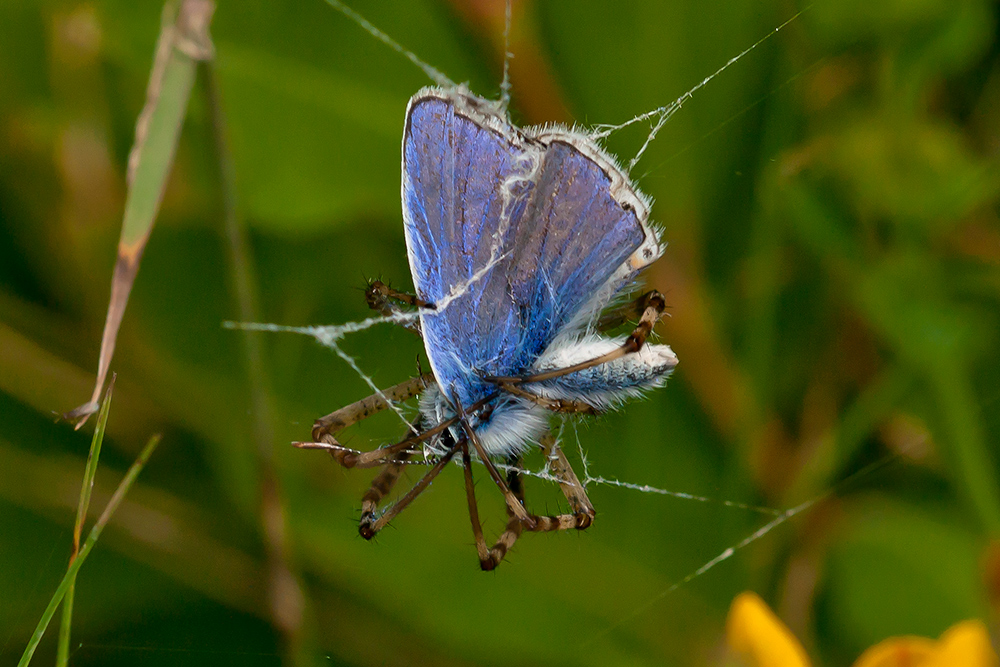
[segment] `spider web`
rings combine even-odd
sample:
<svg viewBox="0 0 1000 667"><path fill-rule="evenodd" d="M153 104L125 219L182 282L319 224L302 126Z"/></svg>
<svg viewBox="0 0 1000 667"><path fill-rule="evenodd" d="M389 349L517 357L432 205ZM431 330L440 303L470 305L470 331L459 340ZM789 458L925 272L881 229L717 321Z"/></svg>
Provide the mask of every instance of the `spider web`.
<svg viewBox="0 0 1000 667"><path fill-rule="evenodd" d="M642 493L666 496L693 502L721 505L728 508L761 514L768 519L758 527L642 604L631 613L587 640L589 644L643 613L658 602L729 559L789 521L834 495L845 486L889 463L896 455L884 457L857 471L825 491L792 507L780 509L715 498L602 476L591 472L586 453L577 438L578 450L583 470L580 480L584 487L607 486ZM390 400L369 374L365 373L356 359L343 350L340 343L344 338L382 324L406 324L416 322L421 312L417 310L334 325L298 327L267 323L223 323L226 327L241 330L299 334L309 336L335 352L376 395L380 396L408 428L414 427L401 405ZM621 123L594 125L586 135L599 142L626 128L640 123L649 123L648 133L640 147L627 163L626 173L631 173L666 123L701 89L807 12L813 5L808 5L722 65L672 102L635 116ZM449 78L411 52L338 0L325 1L390 48L412 62L439 86L454 86ZM456 286L447 297L436 304L435 312L439 313L487 273L502 257L494 246L489 262L466 283ZM508 2L504 36L504 65L499 104L504 109L509 101L509 48L510 10ZM563 481L551 472L547 463L538 470L495 463L499 470L519 472L524 475L555 483ZM719 126L695 142L700 142L762 101L758 100L725 121ZM428 465L428 459L401 461L405 465ZM565 442L561 428L556 441ZM676 156L692 148L686 146L672 156ZM778 87L783 87L800 75L796 75Z"/></svg>

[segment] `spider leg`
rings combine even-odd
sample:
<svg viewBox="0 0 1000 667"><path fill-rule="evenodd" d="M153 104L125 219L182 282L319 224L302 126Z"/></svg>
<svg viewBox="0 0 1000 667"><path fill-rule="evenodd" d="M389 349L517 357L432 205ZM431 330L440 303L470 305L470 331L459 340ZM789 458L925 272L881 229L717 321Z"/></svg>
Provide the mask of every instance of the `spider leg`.
<svg viewBox="0 0 1000 667"><path fill-rule="evenodd" d="M472 463L467 441L462 444L462 462L464 470L465 485L471 523L481 568L485 570L493 570L500 559L494 560L492 552L487 547L484 537L476 500L472 468ZM517 521L518 527L521 522Z"/></svg>
<svg viewBox="0 0 1000 667"><path fill-rule="evenodd" d="M392 460L397 453L403 452L445 431L460 420L460 416L453 417L421 432L417 432L399 443L365 452L345 447L335 440L333 436L344 428L388 407L382 400L381 406L351 421L336 416L342 412L350 410L366 402L376 403L381 397L374 395L335 412L317 421L313 431L314 441L292 443L297 447L303 449L320 449L328 451L334 459L347 468L368 468L387 463L387 459ZM415 394L395 396L392 392L410 383L431 375L415 378L382 392L393 400L405 400ZM498 396L495 391L469 407L469 412L476 412ZM324 419L339 425L335 428L329 429L323 424Z"/></svg>
<svg viewBox="0 0 1000 667"><path fill-rule="evenodd" d="M367 468L385 464L397 454L410 449L431 438L441 433L458 421L458 417L453 417L398 443L364 452L339 445L325 442L304 442L292 443L297 447L304 449L320 449L329 451L331 455L346 468Z"/></svg>
<svg viewBox="0 0 1000 667"><path fill-rule="evenodd" d="M342 408L315 421L312 431L313 443L305 443L305 448L323 448L328 450L333 458L346 467L352 467L358 463L357 455L354 451L344 447L337 441L335 436L344 429L389 407L389 401L396 402L408 400L422 392L434 382L433 374L425 374L401 383L385 390L380 394L374 394ZM392 453L384 450L376 450L382 459Z"/></svg>
<svg viewBox="0 0 1000 667"><path fill-rule="evenodd" d="M596 513L583 487L554 437L549 432L541 441L546 458L571 508L572 512L556 515L531 515L535 522L534 526L525 525L524 529L536 532L544 532L574 529L583 530L592 525ZM516 475L517 487L521 489L521 473L516 467L510 470L511 475ZM498 545L504 542L507 532L498 540ZM511 526L509 521L507 533L510 532ZM517 539L516 534L510 543ZM523 499L523 490L519 496Z"/></svg>
<svg viewBox="0 0 1000 667"><path fill-rule="evenodd" d="M509 510L527 527L534 527L534 519L526 510L523 503L511 490L487 454L475 433L462 413L460 422L468 438L476 449L478 455L494 482L503 494Z"/></svg>
<svg viewBox="0 0 1000 667"><path fill-rule="evenodd" d="M659 292L653 291L643 296L645 306L639 322L631 334L620 347L596 358L564 368L527 375L502 377L488 376L483 378L498 385L510 385L534 382L539 382L556 378L616 360L628 354L639 351L652 331L653 327L665 308L665 300Z"/></svg>
<svg viewBox="0 0 1000 667"><path fill-rule="evenodd" d="M598 414L598 410L593 406L583 401L578 400L558 399L554 399L543 397L523 389L514 384L506 383L500 383L500 388L505 391L516 396L529 400L549 410L560 413L579 413L593 415Z"/></svg>
<svg viewBox="0 0 1000 667"><path fill-rule="evenodd" d="M487 551L485 560L482 555L486 548L485 542L481 537L477 538L477 548L480 552L480 565L485 572L495 569L505 557L525 528L525 524L507 507L508 520L504 531L497 539L492 548ZM523 482L519 468L521 463L520 457L512 458L513 464L508 472L507 483L511 491L523 505L524 501ZM533 517L537 520L540 517Z"/></svg>
<svg viewBox="0 0 1000 667"><path fill-rule="evenodd" d="M628 321L640 319L651 300L658 296L662 297L658 291L650 290L633 300L608 311L599 318L595 326L598 331L605 332L614 329Z"/></svg>
<svg viewBox="0 0 1000 667"><path fill-rule="evenodd" d="M583 530L592 525L596 513L583 487L554 437L549 433L542 440L543 449L550 468L558 479L561 488L571 508L571 513L552 516L542 515L530 515L535 525L527 524L516 515L509 504L507 508L508 520L505 530L498 538L493 547L488 549L484 538L475 497L470 455L466 443L463 450L463 465L465 469L465 482L471 523L481 567L484 571L495 570L525 529L537 532L576 529ZM523 478L520 469L520 458L514 458L507 474L507 486L516 499L524 506Z"/></svg>
<svg viewBox="0 0 1000 667"><path fill-rule="evenodd" d="M543 451L550 468L559 482L560 487L563 492L572 511L571 517L575 517L575 525L569 527L580 529L586 529L592 524L596 513L584 487L581 483L558 443L551 433L547 433L541 440Z"/></svg>
<svg viewBox="0 0 1000 667"><path fill-rule="evenodd" d="M345 468L383 466L362 499L362 513L358 531L366 539L370 539L421 493L455 455L461 445L467 447L464 440L453 445L407 493L377 519L375 513L379 503L391 490L397 481L406 462L413 453L410 448L439 434L446 433L448 428L465 419L458 416L441 422L396 444L370 451L362 452L344 447L337 442L333 436L348 426L389 407L383 395L373 395L317 420L313 430L314 443L296 443L302 448L325 449ZM385 390L382 394L391 401L405 400L419 393L433 381L432 375L423 375ZM498 396L495 391L469 407L470 412L478 411Z"/></svg>
<svg viewBox="0 0 1000 667"><path fill-rule="evenodd" d="M433 309L434 305L425 301L414 295L394 290L380 280L371 280L365 292L365 298L369 308L384 316L392 316L406 312L396 304L400 303L410 306ZM402 323L403 327L419 336L422 335L419 320L414 320Z"/></svg>
<svg viewBox="0 0 1000 667"><path fill-rule="evenodd" d="M362 511L359 526L359 532L366 539L371 539L377 531L373 529L374 515L380 501L391 491L401 474L406 460L411 456L409 452L403 451L385 464L373 480L369 488L362 497Z"/></svg>
<svg viewBox="0 0 1000 667"><path fill-rule="evenodd" d="M360 535L367 540L371 539L418 496L444 468L461 447L461 443L455 443L407 493L376 519L374 514L378 503L388 492L398 479L405 459L399 458L387 464L373 482L371 487L363 498L362 513L359 529Z"/></svg>
<svg viewBox="0 0 1000 667"><path fill-rule="evenodd" d="M389 315L400 311L394 302L398 302L410 306L423 308L434 309L434 304L423 300L415 295L397 291L379 280L372 280L365 292L365 298L370 308L384 315Z"/></svg>

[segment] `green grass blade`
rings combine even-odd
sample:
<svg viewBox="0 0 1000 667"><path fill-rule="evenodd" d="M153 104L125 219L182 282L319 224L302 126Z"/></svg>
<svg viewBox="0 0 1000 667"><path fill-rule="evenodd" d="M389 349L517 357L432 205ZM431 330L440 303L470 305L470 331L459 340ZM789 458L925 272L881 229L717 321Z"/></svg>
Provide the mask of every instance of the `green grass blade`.
<svg viewBox="0 0 1000 667"><path fill-rule="evenodd" d="M88 456L83 479L74 527L72 552L70 558L71 565L79 553L83 526L87 515L111 403L115 379L114 374L106 391ZM66 667L68 663L75 584L75 576L70 579L63 606L56 662L57 667Z"/></svg>
<svg viewBox="0 0 1000 667"><path fill-rule="evenodd" d="M93 548L105 526L113 515L159 443L161 436L157 434L150 439L119 485L102 514L90 532L77 557L73 560L40 619L19 662L17 667L27 667L56 610L67 594L80 568Z"/></svg>
<svg viewBox="0 0 1000 667"><path fill-rule="evenodd" d="M62 612L58 642L56 661L57 667L65 667L68 665L69 653L69 648L71 636L72 613L75 596L75 575L69 582L63 601Z"/></svg>
<svg viewBox="0 0 1000 667"><path fill-rule="evenodd" d="M196 72L197 62L211 57L213 51L207 29L214 9L212 0L183 0L179 9L173 1L166 5L147 91L146 103L138 118L134 145L129 156L127 177L128 187L123 223L112 281L112 289L102 338L97 377L91 399L66 415L79 428L96 409L114 352L117 335L145 246L153 227L172 166Z"/></svg>

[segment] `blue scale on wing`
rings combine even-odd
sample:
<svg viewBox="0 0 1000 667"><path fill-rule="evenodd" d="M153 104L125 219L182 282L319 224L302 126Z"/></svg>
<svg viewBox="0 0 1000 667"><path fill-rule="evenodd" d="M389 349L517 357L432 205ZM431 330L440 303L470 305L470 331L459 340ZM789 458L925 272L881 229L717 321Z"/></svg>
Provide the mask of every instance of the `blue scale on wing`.
<svg viewBox="0 0 1000 667"><path fill-rule="evenodd" d="M644 240L644 231L634 212L623 208L610 194L610 179L603 169L568 143L556 140L545 146L518 147L500 134L457 112L452 101L430 94L412 101L404 136L403 187L404 221L412 275L418 297L439 304L455 293L462 294L438 312L425 312L421 317L426 349L440 387L453 399L467 406L496 389L476 374L515 375L526 373L542 352ZM523 159L526 149L542 153L541 163L530 181L515 179L524 176L532 161ZM472 280L494 258L500 260L478 279ZM505 210L505 188L510 191Z"/></svg>

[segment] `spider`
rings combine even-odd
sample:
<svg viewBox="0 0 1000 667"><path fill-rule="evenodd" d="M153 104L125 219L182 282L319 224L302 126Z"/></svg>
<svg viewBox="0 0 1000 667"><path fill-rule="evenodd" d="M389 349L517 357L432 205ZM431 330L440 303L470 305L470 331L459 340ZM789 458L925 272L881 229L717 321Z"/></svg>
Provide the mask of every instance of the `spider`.
<svg viewBox="0 0 1000 667"><path fill-rule="evenodd" d="M422 88L408 103L403 141L403 214L408 256L416 294L398 292L380 281L371 282L365 296L371 308L383 315L414 315L406 325L421 336L432 370L317 419L308 448L325 449L344 467L381 467L362 500L359 534L369 540L410 504L455 457L461 457L471 523L481 569L495 569L522 533L585 529L593 523L596 510L548 426L550 413L597 414L662 383L678 363L669 346L646 343L666 304L655 289L622 306L610 305L663 250L658 233L647 221L650 201L635 188L613 158L585 134L558 127L517 128L509 122L504 104L478 97L463 86ZM342 430L390 406L420 395L420 419L401 442L365 452L344 448L335 438ZM520 463L533 442L540 446L568 502L571 512L552 516L536 515L526 510ZM505 498L508 517L506 528L491 548L485 541L474 491L473 456L481 462ZM377 509L416 452L434 463L409 491L380 514ZM637 318L638 323L628 337L612 338L600 334ZM505 477L494 462L508 464Z"/></svg>

